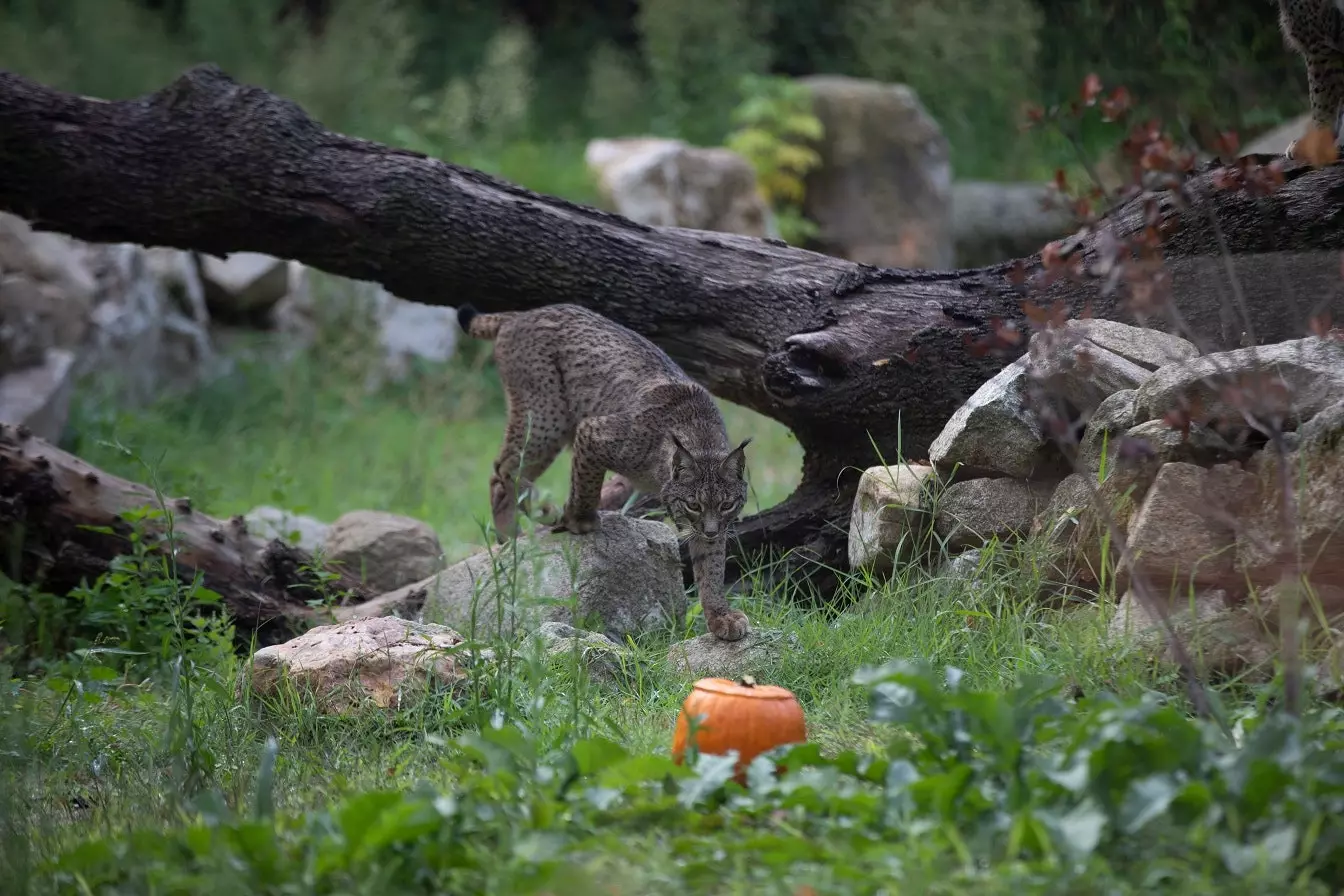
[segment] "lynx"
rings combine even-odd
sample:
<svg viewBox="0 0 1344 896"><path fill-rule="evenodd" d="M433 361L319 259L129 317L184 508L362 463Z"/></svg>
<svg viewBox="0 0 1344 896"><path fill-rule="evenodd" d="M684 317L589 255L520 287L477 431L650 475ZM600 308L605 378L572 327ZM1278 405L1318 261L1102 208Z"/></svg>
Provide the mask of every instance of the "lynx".
<svg viewBox="0 0 1344 896"><path fill-rule="evenodd" d="M1312 128L1325 128L1338 139L1340 135L1339 117L1344 100L1344 0L1278 0L1280 27L1289 46L1303 57L1307 69ZM1300 141L1292 140L1284 153L1292 159Z"/></svg>
<svg viewBox="0 0 1344 896"><path fill-rule="evenodd" d="M527 492L567 445L572 447L571 483L561 520L552 530L584 535L596 530L604 473L614 471L642 491L658 495L688 542L695 580L709 630L720 640L737 641L751 631L746 615L727 606L724 589L727 530L746 502L745 451L750 439L731 447L720 411L709 393L648 339L594 312L575 305L558 304L527 312L483 314L468 305L458 308L459 327L473 338L494 341L493 355L506 393L508 413L503 443L490 478L490 500L497 538L502 542L519 534L516 514L521 492L527 513Z"/></svg>

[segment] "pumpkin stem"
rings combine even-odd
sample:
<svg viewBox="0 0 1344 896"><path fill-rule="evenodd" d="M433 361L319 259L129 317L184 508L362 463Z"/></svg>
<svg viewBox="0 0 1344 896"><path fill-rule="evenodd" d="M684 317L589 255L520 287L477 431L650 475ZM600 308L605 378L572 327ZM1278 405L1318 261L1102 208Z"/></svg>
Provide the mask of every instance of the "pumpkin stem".
<svg viewBox="0 0 1344 896"><path fill-rule="evenodd" d="M739 679L738 684L744 687L754 687L757 682L751 675L744 675Z"/></svg>

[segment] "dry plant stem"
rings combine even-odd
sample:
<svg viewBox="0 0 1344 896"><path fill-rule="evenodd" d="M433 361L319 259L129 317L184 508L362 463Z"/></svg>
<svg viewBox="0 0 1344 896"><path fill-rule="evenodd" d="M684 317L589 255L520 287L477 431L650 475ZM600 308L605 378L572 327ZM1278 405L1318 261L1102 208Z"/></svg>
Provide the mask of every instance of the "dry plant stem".
<svg viewBox="0 0 1344 896"><path fill-rule="evenodd" d="M771 417L792 430L804 451L801 484L784 503L740 522L728 575L734 579L764 551L799 573L846 567L848 519L860 472L881 455L921 456L964 399L1026 348L984 355L966 349L1004 324L1025 321L1012 263L958 271L880 270L766 240L674 228L654 228L514 186L470 169L328 131L291 102L234 81L213 67L202 65L152 95L108 103L55 90L15 74L0 72L0 207L81 239L189 248L217 254L250 249L292 259L335 274L380 283L402 298L437 305L470 301L483 311L525 309L565 301L587 306L647 336L716 395ZM1290 167L1284 187L1270 197L1223 190L1197 199L1215 210L1249 293L1267 297L1250 309L1256 334L1267 341L1295 337L1307 314L1269 296L1287 274L1307 289L1338 276L1337 251L1344 247L1344 170ZM1219 296L1208 288L1208 269L1223 250L1198 208L1167 243L1175 303L1210 344L1234 347L1237 334L1222 332ZM1129 323L1136 319L1097 277L1059 281L1042 289L1043 301ZM1130 201L1111 218L1121 235L1144 228L1142 203ZM1344 293L1328 303L1336 318L1344 320ZM1095 234L1081 235L1082 252L1096 254ZM829 591L836 578L821 573L816 584ZM1026 260L1028 274L1040 270L1039 256Z"/></svg>

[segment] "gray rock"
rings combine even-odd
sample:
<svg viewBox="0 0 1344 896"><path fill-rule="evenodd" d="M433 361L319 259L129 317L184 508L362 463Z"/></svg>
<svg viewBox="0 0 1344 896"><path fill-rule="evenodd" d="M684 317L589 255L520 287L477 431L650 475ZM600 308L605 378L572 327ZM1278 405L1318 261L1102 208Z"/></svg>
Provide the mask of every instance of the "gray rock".
<svg viewBox="0 0 1344 896"><path fill-rule="evenodd" d="M1254 471L1259 493L1239 518L1237 550L1239 571L1256 584L1271 585L1286 577L1294 579L1304 575L1314 587L1344 588L1344 485L1344 402L1337 402L1318 413L1299 430L1300 448L1280 461L1276 451L1266 448L1247 465ZM1284 481L1292 482L1294 516L1291 528L1284 519Z"/></svg>
<svg viewBox="0 0 1344 896"><path fill-rule="evenodd" d="M1255 484L1253 475L1225 467L1214 471L1186 463L1167 463L1161 467L1129 528L1129 546L1138 566L1162 595L1171 590L1181 594L1191 583L1212 587L1227 587L1236 579L1235 522L1241 514L1242 489Z"/></svg>
<svg viewBox="0 0 1344 896"><path fill-rule="evenodd" d="M778 630L754 630L743 639L733 642L720 641L710 633L672 645L668 652L667 663L677 672L694 678L709 677L738 678L746 674L758 675L770 669L781 657L784 649L796 647L798 636Z"/></svg>
<svg viewBox="0 0 1344 896"><path fill-rule="evenodd" d="M27 426L36 436L53 443L58 442L67 421L73 389L72 373L75 359L73 352L52 348L45 351L45 362L39 366L23 368L0 376L0 422Z"/></svg>
<svg viewBox="0 0 1344 896"><path fill-rule="evenodd" d="M1150 371L1154 371L1174 362L1190 360L1199 356L1199 349L1192 343L1178 336L1158 330L1100 318L1070 320L1065 326L1071 331L1100 347Z"/></svg>
<svg viewBox="0 0 1344 896"><path fill-rule="evenodd" d="M1134 401L1137 390L1123 390L1112 394L1102 401L1091 414L1077 451L1077 467L1094 475L1100 471L1103 448L1114 457L1120 437L1134 426Z"/></svg>
<svg viewBox="0 0 1344 896"><path fill-rule="evenodd" d="M623 216L648 226L673 226L758 237L778 237L771 211L758 190L756 172L748 160L734 151L721 147L696 147L679 140L660 138L632 138L624 139L596 139L587 144L585 162L596 178L606 205Z"/></svg>
<svg viewBox="0 0 1344 896"><path fill-rule="evenodd" d="M302 550L313 553L323 546L330 531L330 525L314 518L267 505L261 505L247 512L244 516L249 532L267 540L278 539L294 544Z"/></svg>
<svg viewBox="0 0 1344 896"><path fill-rule="evenodd" d="M949 486L938 499L935 511L935 530L950 553L980 547L995 536L1001 541L1011 541L1029 532L1035 519L1050 499L1055 484L1002 478L965 480Z"/></svg>
<svg viewBox="0 0 1344 896"><path fill-rule="evenodd" d="M1192 600L1186 591L1175 595L1163 606L1172 629L1203 672L1227 675L1246 675L1248 680L1265 677L1272 652L1254 615L1234 604L1224 590L1206 589L1195 593ZM1125 641L1163 662L1174 663L1175 659L1163 625L1133 591L1128 591L1120 600L1109 624L1108 639L1117 645Z"/></svg>
<svg viewBox="0 0 1344 896"><path fill-rule="evenodd" d="M235 252L223 257L206 254L196 254L196 260L207 306L213 314L222 319L260 319L287 294L289 287L288 263L284 260L258 252Z"/></svg>
<svg viewBox="0 0 1344 896"><path fill-rule="evenodd" d="M566 622L599 631L619 641L681 622L688 608L677 538L672 528L664 523L601 512L599 530L589 535L542 532L477 553L410 587L427 589L422 618L479 634L497 632L507 637L535 629L544 621Z"/></svg>
<svg viewBox="0 0 1344 896"><path fill-rule="evenodd" d="M311 695L323 713L340 714L371 704L388 710L422 697L429 683L452 689L465 678L463 659L458 651L465 640L451 629L388 617L350 619L340 623L315 627L287 642L262 648L253 655L248 675L239 679L240 690L245 681L258 696L276 696L284 680Z"/></svg>
<svg viewBox="0 0 1344 896"><path fill-rule="evenodd" d="M347 572L363 581L376 591L383 593L390 592L431 576L443 567L443 551L436 533L427 523L407 517L374 510L358 510L344 514L331 524L323 544L327 561L342 565Z"/></svg>
<svg viewBox="0 0 1344 896"><path fill-rule="evenodd" d="M975 590L982 586L979 576L983 559L983 551L979 549L972 549L951 557L942 567L941 574L947 578L968 583Z"/></svg>
<svg viewBox="0 0 1344 896"><path fill-rule="evenodd" d="M930 447L929 460L940 472L952 473L955 467L962 475L1002 474L1024 480L1057 461L1042 424L1029 399L1028 356L1023 356L987 381L954 413Z"/></svg>
<svg viewBox="0 0 1344 896"><path fill-rule="evenodd" d="M1066 322L1062 327L1032 334L1028 350L1032 376L1049 395L1062 397L1079 413L1089 415L1112 394L1138 388L1161 362L1174 359L1163 354L1163 348L1145 343L1175 339L1162 333L1107 321L1075 320ZM1147 366L1125 355L1160 360L1151 366ZM1115 352L1098 341L1115 346L1125 353ZM1175 358L1185 358L1187 353L1178 353ZM1195 347L1178 340L1190 349Z"/></svg>
<svg viewBox="0 0 1344 896"><path fill-rule="evenodd" d="M459 330L455 307L434 306L408 301L389 295L389 300L380 308L379 321L380 330L379 337L384 353L387 373L393 381L400 381L408 374L413 358L440 364L451 359L456 348Z"/></svg>
<svg viewBox="0 0 1344 896"><path fill-rule="evenodd" d="M547 621L539 627L538 633L547 646L547 653L554 660L568 662L577 650L579 658L595 681L611 685L619 684L626 679L629 666L634 660L629 649L619 644L604 634L580 630L563 622Z"/></svg>
<svg viewBox="0 0 1344 896"><path fill-rule="evenodd" d="M1263 346L1251 346L1160 367L1139 389L1135 404L1137 422L1159 419L1185 402L1195 407L1198 422L1222 421L1231 431L1248 432L1241 411L1223 400L1225 387L1249 405L1256 417L1263 420L1281 414L1285 428L1292 430L1344 396L1344 342L1316 337L1309 337Z"/></svg>
<svg viewBox="0 0 1344 896"><path fill-rule="evenodd" d="M816 75L798 79L812 94L814 112L825 130L816 147L822 163L806 176L803 213L820 227L816 241L819 251L858 262L882 266L945 270L953 266L950 145L935 119L930 116L914 91L907 86L837 75Z"/></svg>

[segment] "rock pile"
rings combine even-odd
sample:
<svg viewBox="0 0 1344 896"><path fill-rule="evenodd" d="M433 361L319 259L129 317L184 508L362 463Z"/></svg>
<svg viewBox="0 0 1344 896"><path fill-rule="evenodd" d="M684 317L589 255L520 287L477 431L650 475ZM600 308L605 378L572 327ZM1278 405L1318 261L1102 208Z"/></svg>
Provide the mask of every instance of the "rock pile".
<svg viewBox="0 0 1344 896"><path fill-rule="evenodd" d="M852 511L849 550L852 569L883 573L898 563L929 560L941 542L955 553L1028 536L1040 537L1049 549L1060 587L1120 596L1110 631L1154 646L1157 623L1141 593L1152 593L1178 630L1202 640L1206 664L1229 671L1241 671L1274 655L1280 607L1299 602L1314 634L1324 637L1344 611L1344 341L1338 333L1207 355L1171 334L1108 321L1081 320L1034 334L1027 353L985 384L955 413L931 448L929 464L871 468L864 473ZM1122 541L1133 555L1133 565L1120 562ZM1276 428L1285 432L1279 443L1268 436ZM1113 540L1103 562L1103 542Z"/></svg>
<svg viewBox="0 0 1344 896"><path fill-rule="evenodd" d="M230 367L219 343L230 327L274 330L290 334L289 344L300 345L313 333L309 270L299 263L243 251L223 258L162 247L85 243L56 233L34 230L23 218L0 212L0 422L23 424L42 439L59 441L77 381L94 381L122 406L136 406L174 392L187 391ZM412 358L446 361L455 349L457 333L454 309L409 303L367 283L389 377L404 377Z"/></svg>

